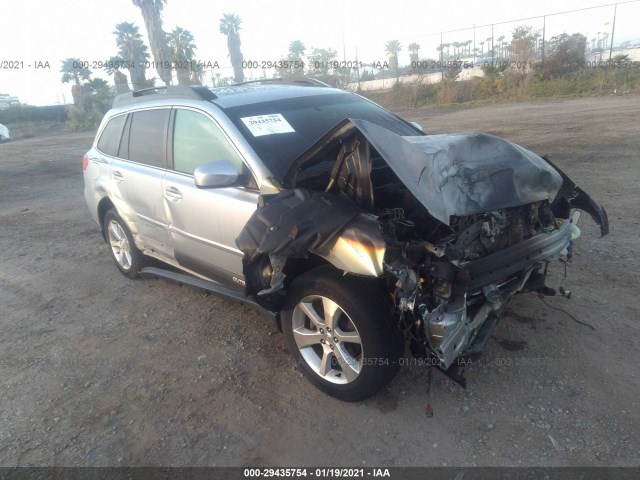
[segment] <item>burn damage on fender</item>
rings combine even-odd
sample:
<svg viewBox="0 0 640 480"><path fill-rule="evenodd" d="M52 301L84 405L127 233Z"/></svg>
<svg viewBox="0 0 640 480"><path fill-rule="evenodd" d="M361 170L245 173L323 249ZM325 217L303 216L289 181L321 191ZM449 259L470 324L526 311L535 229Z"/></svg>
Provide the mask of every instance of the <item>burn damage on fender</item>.
<svg viewBox="0 0 640 480"><path fill-rule="evenodd" d="M436 358L443 369L451 367L457 358L481 352L512 294L527 292L555 292L544 285L547 263L556 259L566 260L579 233L572 210L577 208L588 212L600 227L603 236L609 232L606 212L549 160L501 138L478 132L402 137L372 122L346 118L302 154L279 181L285 189L275 195L261 197L260 205L236 241L243 254L247 293L277 305L277 294L286 290L289 261L310 257L329 263L346 273L378 278L395 304L393 320L403 332L415 356Z"/></svg>

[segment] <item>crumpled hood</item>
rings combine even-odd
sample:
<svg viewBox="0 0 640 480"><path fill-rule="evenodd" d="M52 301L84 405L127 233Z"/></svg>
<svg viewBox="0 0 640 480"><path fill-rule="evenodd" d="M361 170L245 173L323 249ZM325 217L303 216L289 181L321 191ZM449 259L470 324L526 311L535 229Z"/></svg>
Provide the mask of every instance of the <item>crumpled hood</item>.
<svg viewBox="0 0 640 480"><path fill-rule="evenodd" d="M294 163L286 177L293 179L305 162L324 145L357 129L369 142L411 192L433 217L448 225L451 216L464 216L546 200L553 201L563 182L559 173L541 157L526 149L501 138L478 132L402 137L369 121L354 119L347 119L339 124L313 146Z"/></svg>

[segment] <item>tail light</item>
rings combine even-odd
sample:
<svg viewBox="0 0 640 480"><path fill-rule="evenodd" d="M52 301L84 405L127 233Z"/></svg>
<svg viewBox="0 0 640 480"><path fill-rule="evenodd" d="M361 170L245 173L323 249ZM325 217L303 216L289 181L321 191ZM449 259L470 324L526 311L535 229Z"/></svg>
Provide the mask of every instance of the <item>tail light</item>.
<svg viewBox="0 0 640 480"><path fill-rule="evenodd" d="M88 154L85 154L82 159L82 170L85 171L89 164L89 159L87 155Z"/></svg>

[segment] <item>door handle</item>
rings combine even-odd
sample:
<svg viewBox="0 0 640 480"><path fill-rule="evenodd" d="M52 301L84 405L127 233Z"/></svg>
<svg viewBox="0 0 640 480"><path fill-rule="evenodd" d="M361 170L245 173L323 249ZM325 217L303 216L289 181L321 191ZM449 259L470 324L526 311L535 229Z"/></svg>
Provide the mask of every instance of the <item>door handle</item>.
<svg viewBox="0 0 640 480"><path fill-rule="evenodd" d="M171 186L165 188L165 197L170 201L175 202L179 202L182 198L182 192L175 187Z"/></svg>
<svg viewBox="0 0 640 480"><path fill-rule="evenodd" d="M112 176L115 181L119 183L123 181L124 179L124 177L121 172L117 171L113 171Z"/></svg>

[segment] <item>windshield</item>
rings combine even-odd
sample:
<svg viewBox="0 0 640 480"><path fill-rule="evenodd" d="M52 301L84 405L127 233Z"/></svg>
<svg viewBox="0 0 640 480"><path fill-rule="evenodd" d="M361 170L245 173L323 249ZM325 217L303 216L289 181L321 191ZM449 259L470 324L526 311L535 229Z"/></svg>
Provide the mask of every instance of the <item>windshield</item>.
<svg viewBox="0 0 640 480"><path fill-rule="evenodd" d="M422 135L420 131L408 123L378 106L354 94L344 93L299 97L245 105L226 109L227 114L265 164L278 180L281 180L291 164L303 153L337 124L346 118L364 119L382 126L399 135L405 136Z"/></svg>

